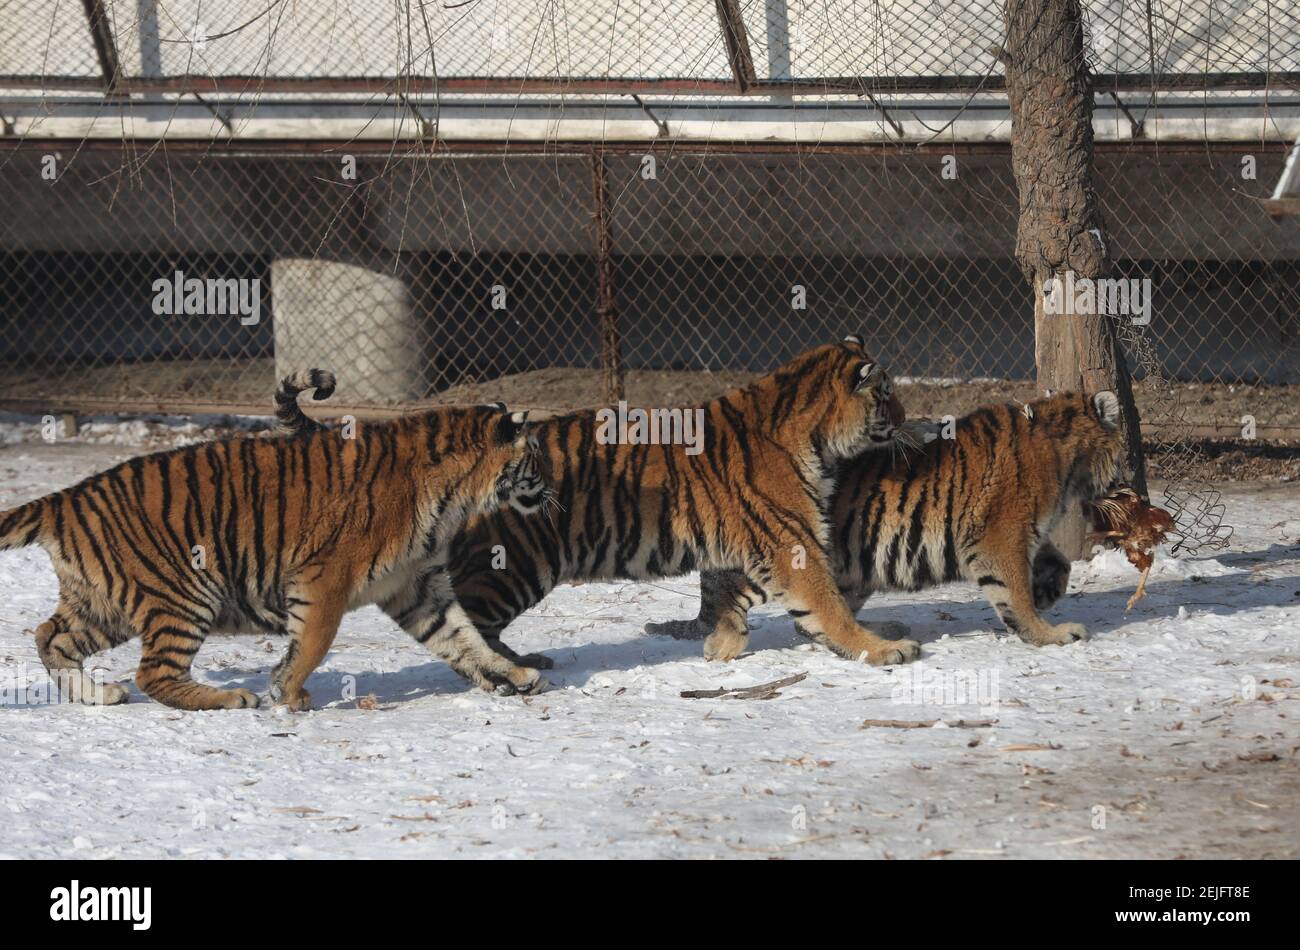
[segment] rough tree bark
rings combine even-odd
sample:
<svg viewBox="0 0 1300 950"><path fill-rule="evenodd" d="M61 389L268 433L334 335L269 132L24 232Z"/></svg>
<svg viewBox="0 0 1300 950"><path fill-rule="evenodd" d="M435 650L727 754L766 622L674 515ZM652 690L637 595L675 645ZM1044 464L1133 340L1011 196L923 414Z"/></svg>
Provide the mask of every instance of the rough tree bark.
<svg viewBox="0 0 1300 950"><path fill-rule="evenodd" d="M1108 277L1111 267L1103 218L1094 184L1092 105L1079 0L1004 0L1005 43L1002 54L1012 119L1012 161L1019 194L1019 222L1015 254L1033 290L1038 388L1045 390L1115 391L1119 397L1127 452L1127 479L1143 496L1147 495L1138 416L1116 320L1126 317L1045 313L1044 288L1051 279ZM1071 559L1087 555L1085 526L1081 513L1059 529L1053 540Z"/></svg>

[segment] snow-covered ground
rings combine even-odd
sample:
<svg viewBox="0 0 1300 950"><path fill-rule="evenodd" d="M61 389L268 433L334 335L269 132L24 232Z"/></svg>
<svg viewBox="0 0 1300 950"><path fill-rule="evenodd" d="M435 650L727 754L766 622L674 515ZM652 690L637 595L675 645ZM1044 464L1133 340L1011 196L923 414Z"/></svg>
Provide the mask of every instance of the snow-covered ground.
<svg viewBox="0 0 1300 950"><path fill-rule="evenodd" d="M1035 649L995 632L995 615L972 584L871 599L861 617L904 621L925 647L921 665L880 670L849 663L797 639L788 617L769 609L752 617L751 651L729 665L705 663L699 643L644 636L642 623L695 614L694 579L562 587L506 636L514 648L553 656L552 690L527 700L491 696L470 688L372 608L347 616L333 651L308 684L320 709L304 714L252 711L181 713L148 700L130 683L140 650L132 643L94 662L109 680L131 685L131 703L101 710L51 703L30 633L56 604L56 580L40 548L0 554L0 766L0 855L18 857L840 856L851 857L1300 857L1300 487L1234 485L1225 492L1233 546L1207 560L1159 560L1146 599L1124 614L1137 574L1115 553L1076 567L1069 594L1050 616L1086 623L1094 639L1071 647ZM114 440L40 442L35 428L0 424L0 509L70 483L137 451ZM195 667L208 682L263 691L283 642L253 637L210 638ZM806 673L771 699L683 698L682 691L760 684ZM864 723L869 720L946 723L923 729Z"/></svg>

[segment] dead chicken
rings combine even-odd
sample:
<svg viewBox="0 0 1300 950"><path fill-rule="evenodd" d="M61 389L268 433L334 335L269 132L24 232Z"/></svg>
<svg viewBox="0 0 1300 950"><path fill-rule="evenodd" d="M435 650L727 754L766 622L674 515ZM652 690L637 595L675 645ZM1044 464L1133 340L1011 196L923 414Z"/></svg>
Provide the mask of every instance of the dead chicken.
<svg viewBox="0 0 1300 950"><path fill-rule="evenodd" d="M1153 564L1155 548L1176 525L1169 513L1150 504L1131 488L1121 487L1096 500L1084 502L1084 512L1092 523L1094 540L1118 546L1124 551L1129 562L1142 572L1135 592L1127 603L1126 610L1130 610L1136 602L1145 596L1145 585Z"/></svg>

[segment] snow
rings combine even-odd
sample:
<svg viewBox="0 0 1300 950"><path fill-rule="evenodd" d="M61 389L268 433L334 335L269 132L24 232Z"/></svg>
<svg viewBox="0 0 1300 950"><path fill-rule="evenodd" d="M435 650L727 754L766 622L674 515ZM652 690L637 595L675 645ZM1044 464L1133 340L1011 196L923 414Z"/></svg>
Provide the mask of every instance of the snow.
<svg viewBox="0 0 1300 950"><path fill-rule="evenodd" d="M795 637L790 619L772 609L751 615L751 650L730 664L706 663L699 643L642 635L643 622L693 616L698 603L693 579L561 587L506 634L512 647L553 656L552 689L528 700L487 695L468 686L372 608L347 616L333 650L308 684L319 708L303 715L260 710L183 713L149 701L130 683L140 651L133 642L90 665L132 689L128 705L99 709L53 703L30 634L56 604L56 580L40 548L0 553L0 761L0 857L668 857L1296 857L1300 849L1300 488L1281 485L1225 486L1228 519L1236 528L1230 549L1199 559L1158 558L1145 599L1124 613L1137 573L1113 551L1075 568L1069 594L1048 616L1085 623L1094 637L1086 644L1036 649L1004 636L974 584L871 598L860 617L907 622L925 650L919 665L881 670L849 663ZM122 427L48 445L17 424L0 424L0 509L73 482L151 444L149 432ZM210 638L195 667L207 682L262 691L284 641L247 636ZM751 686L806 673L771 699L686 699L681 691ZM867 721L940 722L927 728L862 725Z"/></svg>

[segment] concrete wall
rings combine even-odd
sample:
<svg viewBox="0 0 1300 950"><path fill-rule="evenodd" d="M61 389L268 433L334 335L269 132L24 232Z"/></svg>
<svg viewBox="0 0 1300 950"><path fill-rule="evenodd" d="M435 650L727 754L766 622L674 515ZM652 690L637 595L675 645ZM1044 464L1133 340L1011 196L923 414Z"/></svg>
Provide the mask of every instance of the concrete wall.
<svg viewBox="0 0 1300 950"><path fill-rule="evenodd" d="M140 176L120 176L117 152L62 156L60 181L40 179L41 148L12 155L0 180L0 205L10 210L0 229L2 249L112 253L160 249L206 254L356 255L402 251L585 254L591 250L591 170L586 157L514 158L477 156L393 164L362 157L356 179L379 179L361 192L343 186L338 158L175 157L151 162ZM942 155L881 158L658 155L654 181L641 178L638 156L611 158L609 169L613 235L618 253L630 255L815 256L847 255L977 259L1002 259L1013 251L1017 203L1007 155L960 155L954 181L942 178ZM1280 148L1258 153L1255 181L1241 180L1241 155L1257 153L1244 146L1239 152L1100 153L1097 170L1114 256L1163 260L1292 260L1300 258L1300 229L1277 225L1246 196L1277 180L1285 156Z"/></svg>
<svg viewBox="0 0 1300 950"><path fill-rule="evenodd" d="M398 164L362 191L339 184L337 157L303 159L172 156L166 165L156 157L136 176L118 179L119 154L85 151L52 183L41 180L39 148L13 154L0 185L0 357L6 360L248 358L273 355L274 260L320 257L390 274L410 292L413 357L423 362L427 387L553 365L594 365L596 357L589 160L580 155L506 160L496 155ZM1016 202L1005 155L962 156L955 181L941 177L941 157L881 158L659 155L654 180L643 179L636 156L612 158L609 169L616 297L630 366L765 368L808 343L860 328L873 335L896 371L922 375L1027 375L1033 367L1027 292L1013 262ZM1272 222L1238 191L1274 181L1282 154L1259 157L1256 182L1241 182L1238 154L1107 154L1098 162L1113 254L1156 282L1155 334L1173 367L1188 375L1224 373L1296 381L1300 222ZM192 275L262 279L264 324L250 329L230 320L155 317L150 283L180 268ZM364 328L373 314L325 279L301 287L297 312ZM790 287L808 287L808 310L791 310ZM382 160L363 159L357 180L375 179ZM506 309L489 305L493 286L507 288Z"/></svg>

